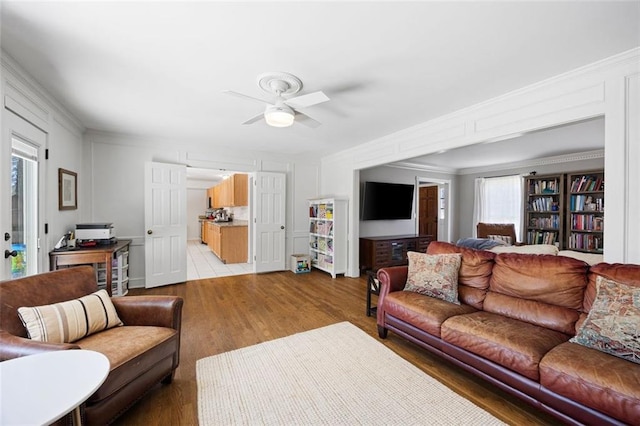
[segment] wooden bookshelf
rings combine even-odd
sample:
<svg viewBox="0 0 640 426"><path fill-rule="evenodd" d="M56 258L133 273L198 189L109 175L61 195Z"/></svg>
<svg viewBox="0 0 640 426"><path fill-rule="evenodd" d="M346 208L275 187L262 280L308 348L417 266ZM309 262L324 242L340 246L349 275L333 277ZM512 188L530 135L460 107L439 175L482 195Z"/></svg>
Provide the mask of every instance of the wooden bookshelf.
<svg viewBox="0 0 640 426"><path fill-rule="evenodd" d="M564 174L554 174L552 175L535 175L527 176L525 180L525 214L523 239L528 244L549 244L556 245L561 249L564 242Z"/></svg>
<svg viewBox="0 0 640 426"><path fill-rule="evenodd" d="M566 247L571 250L593 253L603 253L604 215L604 170L597 170L567 174L567 210L566 233Z"/></svg>

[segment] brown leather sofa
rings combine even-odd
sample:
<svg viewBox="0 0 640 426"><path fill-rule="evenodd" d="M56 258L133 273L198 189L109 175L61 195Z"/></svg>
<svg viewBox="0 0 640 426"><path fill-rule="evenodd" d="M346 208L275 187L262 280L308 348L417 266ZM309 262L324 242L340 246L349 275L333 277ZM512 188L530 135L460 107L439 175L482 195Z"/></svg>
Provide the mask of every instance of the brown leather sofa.
<svg viewBox="0 0 640 426"><path fill-rule="evenodd" d="M586 317L596 294L596 279L597 275L640 288L640 265L600 263L591 267L582 261L562 256L504 253L500 254L460 247L445 242L432 242L426 253L462 253L458 291L461 304L457 305L414 292L402 291L407 280L408 266L379 269L378 276L381 284L377 314L378 331L381 338L386 338L389 330L457 365L568 424L640 424L640 365L569 341Z"/></svg>
<svg viewBox="0 0 640 426"><path fill-rule="evenodd" d="M130 296L111 299L124 325L108 329L81 339L73 343L62 344L41 342L28 339L26 331L17 314L18 307L41 306L76 299L97 291L96 274L91 266L84 266L0 282L0 361L55 350L82 349L93 350L104 354L110 362L110 371L104 384L81 406L85 423L91 425L108 424L140 398L151 388L160 382L170 383L179 364L180 334L183 299L171 296Z"/></svg>

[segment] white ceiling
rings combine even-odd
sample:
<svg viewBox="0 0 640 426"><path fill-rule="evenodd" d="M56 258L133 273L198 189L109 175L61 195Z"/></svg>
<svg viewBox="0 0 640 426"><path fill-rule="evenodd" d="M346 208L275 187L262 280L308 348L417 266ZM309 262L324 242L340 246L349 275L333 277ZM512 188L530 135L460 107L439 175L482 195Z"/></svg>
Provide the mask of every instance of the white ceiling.
<svg viewBox="0 0 640 426"><path fill-rule="evenodd" d="M2 0L1 5L1 46L89 129L249 150L321 155L360 144L635 47L640 45L640 1L506 2L421 2L255 1L233 2L207 1L124 1L42 2ZM261 105L223 94L222 90L232 90L258 97L266 96L256 84L257 75L271 70L294 73L305 83L300 95L322 89L332 100L304 111L324 124L315 130L296 124L290 128L271 128L262 122L247 126L239 124L261 111ZM471 157L480 160L487 150L479 150ZM549 155L540 144L536 156Z"/></svg>

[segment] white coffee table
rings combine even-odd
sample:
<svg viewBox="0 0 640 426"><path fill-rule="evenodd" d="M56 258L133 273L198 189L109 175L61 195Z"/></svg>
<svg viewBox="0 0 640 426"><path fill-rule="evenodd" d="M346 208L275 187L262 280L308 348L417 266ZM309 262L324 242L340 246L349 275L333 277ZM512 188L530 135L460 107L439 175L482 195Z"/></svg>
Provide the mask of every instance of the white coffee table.
<svg viewBox="0 0 640 426"><path fill-rule="evenodd" d="M110 365L107 357L98 352L85 350L64 350L43 353L0 362L0 425L39 425L52 423L74 410L74 423L81 424L79 406L100 387L109 373Z"/></svg>

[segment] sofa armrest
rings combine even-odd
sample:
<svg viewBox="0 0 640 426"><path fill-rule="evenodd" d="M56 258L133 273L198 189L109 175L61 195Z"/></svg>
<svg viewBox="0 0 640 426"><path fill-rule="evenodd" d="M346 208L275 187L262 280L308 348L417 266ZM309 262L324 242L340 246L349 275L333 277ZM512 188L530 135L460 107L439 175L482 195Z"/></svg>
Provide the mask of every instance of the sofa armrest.
<svg viewBox="0 0 640 426"><path fill-rule="evenodd" d="M182 298L174 296L126 296L126 297L111 298L119 317L125 325L146 326L158 326L171 328L180 331L183 302Z"/></svg>
<svg viewBox="0 0 640 426"><path fill-rule="evenodd" d="M387 294L391 292L400 291L404 289L407 280L408 272L408 266L397 266L395 267L383 268L378 271L377 276L380 282L380 292Z"/></svg>
<svg viewBox="0 0 640 426"><path fill-rule="evenodd" d="M26 338L13 335L4 330L0 330L0 361L3 361L24 356L33 355L40 353L59 350L80 349L78 345L71 343L52 343L33 340Z"/></svg>
<svg viewBox="0 0 640 426"><path fill-rule="evenodd" d="M408 274L408 266L397 266L393 267L383 268L378 270L377 277L380 283L380 290L378 295L377 312L377 322L379 335L383 338L386 337L385 322L385 302L386 296L390 293L404 290Z"/></svg>

